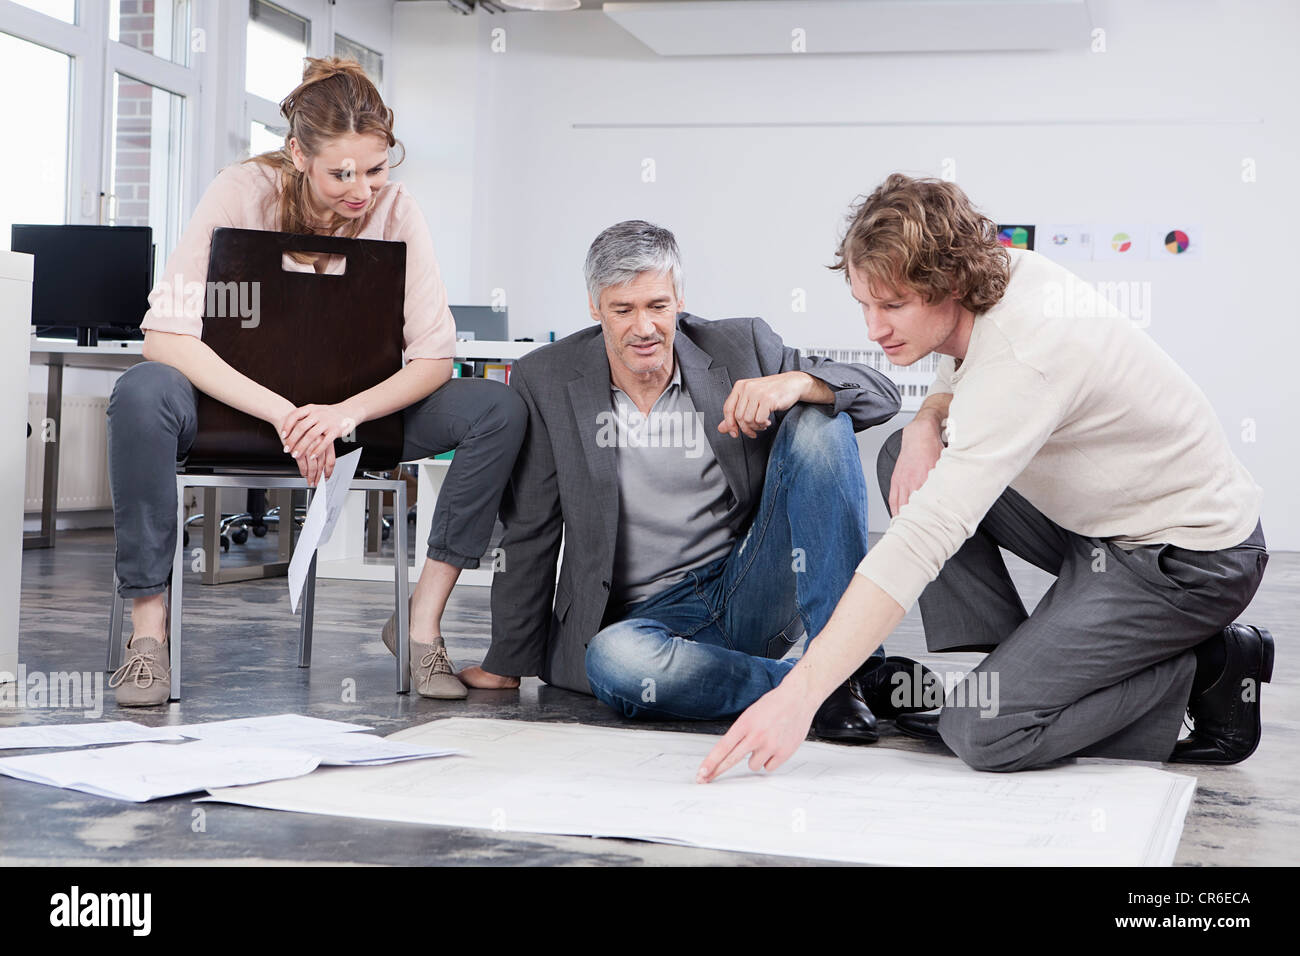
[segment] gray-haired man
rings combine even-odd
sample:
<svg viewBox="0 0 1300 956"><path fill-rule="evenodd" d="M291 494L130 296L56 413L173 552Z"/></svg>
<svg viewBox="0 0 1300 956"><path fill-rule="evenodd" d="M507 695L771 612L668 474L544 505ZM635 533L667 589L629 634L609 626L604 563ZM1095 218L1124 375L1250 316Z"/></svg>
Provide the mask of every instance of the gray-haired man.
<svg viewBox="0 0 1300 956"><path fill-rule="evenodd" d="M737 714L781 681L794 663L782 660L802 632L816 637L867 549L866 488L854 432L891 419L900 406L897 388L874 369L800 356L758 318L707 321L683 312L681 262L670 231L638 220L613 225L594 240L585 263L590 313L598 325L531 353L513 367L512 382L529 410L528 432L502 505L504 564L492 585L493 643L482 666L461 672L471 686L515 687L519 676L538 674L548 683L597 696L627 717L714 719ZM875 715L893 717L890 676L914 663L880 651L825 702L812 728L820 736L859 743L876 740ZM562 535L564 559L556 585Z"/></svg>

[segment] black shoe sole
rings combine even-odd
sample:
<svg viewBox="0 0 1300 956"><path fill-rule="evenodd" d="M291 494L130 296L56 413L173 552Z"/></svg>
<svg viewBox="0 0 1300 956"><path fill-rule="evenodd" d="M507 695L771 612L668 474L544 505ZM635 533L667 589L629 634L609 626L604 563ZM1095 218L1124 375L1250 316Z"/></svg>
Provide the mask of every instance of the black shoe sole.
<svg viewBox="0 0 1300 956"><path fill-rule="evenodd" d="M814 737L820 740L839 743L870 744L878 742L880 735L865 736L860 734L839 732L830 732L822 733L814 728L812 732Z"/></svg>
<svg viewBox="0 0 1300 956"><path fill-rule="evenodd" d="M1262 628L1252 626L1261 639L1262 650L1261 683L1270 683L1272 678L1275 654L1274 640L1270 632Z"/></svg>
<svg viewBox="0 0 1300 956"><path fill-rule="evenodd" d="M933 742L944 743L937 727L937 722L933 725L934 729L921 729L914 726L909 726L905 721L902 725L895 718L894 727L898 734L913 739Z"/></svg>

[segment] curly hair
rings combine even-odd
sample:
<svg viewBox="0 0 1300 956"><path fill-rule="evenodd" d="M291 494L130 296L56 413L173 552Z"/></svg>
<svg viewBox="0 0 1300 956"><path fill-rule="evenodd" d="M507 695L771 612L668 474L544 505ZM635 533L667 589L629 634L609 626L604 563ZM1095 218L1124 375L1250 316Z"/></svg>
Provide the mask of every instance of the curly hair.
<svg viewBox="0 0 1300 956"><path fill-rule="evenodd" d="M963 307L978 315L1000 301L1009 280L1009 256L997 237L997 224L977 211L957 184L934 178L915 178L894 172L866 198L858 197L847 218L848 225L830 269L847 273L849 264L865 275L869 283L897 291L910 290L918 292L929 305L957 295Z"/></svg>

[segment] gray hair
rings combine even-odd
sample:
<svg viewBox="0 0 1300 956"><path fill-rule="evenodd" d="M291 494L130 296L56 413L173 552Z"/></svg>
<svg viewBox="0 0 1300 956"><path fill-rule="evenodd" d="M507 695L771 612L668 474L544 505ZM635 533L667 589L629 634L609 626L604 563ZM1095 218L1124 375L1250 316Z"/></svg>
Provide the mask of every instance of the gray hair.
<svg viewBox="0 0 1300 956"><path fill-rule="evenodd" d="M682 268L680 254L675 238L669 230L642 220L631 220L618 223L604 230L593 242L586 257L584 272L587 290L593 304L599 308L600 296L604 289L632 281L641 273L650 272L662 275L671 273L677 299L682 297Z"/></svg>

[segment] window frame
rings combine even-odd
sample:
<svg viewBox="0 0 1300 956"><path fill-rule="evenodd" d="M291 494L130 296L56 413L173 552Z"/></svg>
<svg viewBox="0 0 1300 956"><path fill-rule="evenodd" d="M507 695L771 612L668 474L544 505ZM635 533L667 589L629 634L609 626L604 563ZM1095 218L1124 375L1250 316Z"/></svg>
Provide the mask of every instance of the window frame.
<svg viewBox="0 0 1300 956"><path fill-rule="evenodd" d="M333 19L334 5L325 0L267 0L272 3L308 21L311 27L306 56L319 57L331 55L333 51ZM275 131L284 130L284 121L279 109L279 103L251 93L245 87L245 62L241 59L238 79L243 101L243 111L239 136L241 157L248 155L250 148L249 126L255 121ZM249 0L236 0L242 14L241 45L246 53L246 43ZM291 91L285 90L285 96Z"/></svg>
<svg viewBox="0 0 1300 956"><path fill-rule="evenodd" d="M109 38L110 5L102 0L78 0L76 23L70 24L9 0L0 0L0 31L70 57L67 176L64 186L65 221L69 224L98 224L109 221L113 79L116 73L181 97L184 124L176 156L169 157L179 170L177 206L169 211L168 236L154 236L162 263L170 256L199 199L220 169L247 156L250 124L254 119L272 128L283 128L278 103L253 95L245 89L248 0L190 0L190 46L186 64L175 63ZM342 8L329 0L270 0L311 23L310 56L331 56L336 32L372 49L391 61L393 0L357 0Z"/></svg>

